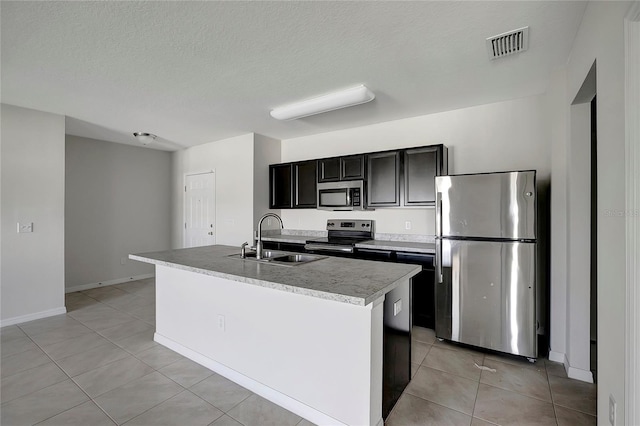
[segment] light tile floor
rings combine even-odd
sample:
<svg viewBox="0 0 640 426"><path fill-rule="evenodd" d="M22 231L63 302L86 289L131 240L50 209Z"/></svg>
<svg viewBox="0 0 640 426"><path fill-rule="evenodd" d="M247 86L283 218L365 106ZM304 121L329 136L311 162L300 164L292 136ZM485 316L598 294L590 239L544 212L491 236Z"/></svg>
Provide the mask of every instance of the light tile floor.
<svg viewBox="0 0 640 426"><path fill-rule="evenodd" d="M66 298L67 314L0 329L1 343L0 423L4 426L39 425L125 425L308 426L309 422L213 372L154 342L155 314L155 286L152 278L128 283L68 294ZM412 359L412 380L387 420L386 425L508 425L512 424L543 425L596 425L596 386L568 379L561 364L541 360L534 364L514 358L492 355L437 341L432 330L416 327L413 332ZM475 364L496 370L480 370Z"/></svg>

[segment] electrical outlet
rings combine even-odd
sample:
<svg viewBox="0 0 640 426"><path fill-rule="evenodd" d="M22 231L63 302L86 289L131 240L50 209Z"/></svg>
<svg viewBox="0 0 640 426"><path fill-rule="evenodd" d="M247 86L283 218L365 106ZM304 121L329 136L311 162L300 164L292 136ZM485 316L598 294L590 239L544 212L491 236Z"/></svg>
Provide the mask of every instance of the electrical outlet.
<svg viewBox="0 0 640 426"><path fill-rule="evenodd" d="M267 220L267 226L271 226L271 217L268 217Z"/></svg>
<svg viewBox="0 0 640 426"><path fill-rule="evenodd" d="M218 329L224 332L225 330L225 316L223 315L218 315Z"/></svg>
<svg viewBox="0 0 640 426"><path fill-rule="evenodd" d="M406 221L405 224L405 228L406 230L410 230L412 225L410 221Z"/></svg>
<svg viewBox="0 0 640 426"><path fill-rule="evenodd" d="M395 316L399 314L401 312L402 308L402 299L400 299L395 302L394 301L393 310L393 315Z"/></svg>
<svg viewBox="0 0 640 426"><path fill-rule="evenodd" d="M32 233L33 231L33 223L29 222L31 223L18 223L17 226L17 232L20 233Z"/></svg>
<svg viewBox="0 0 640 426"><path fill-rule="evenodd" d="M612 426L615 426L616 418L616 414L617 404L615 400L611 394L610 393L609 400L609 421Z"/></svg>

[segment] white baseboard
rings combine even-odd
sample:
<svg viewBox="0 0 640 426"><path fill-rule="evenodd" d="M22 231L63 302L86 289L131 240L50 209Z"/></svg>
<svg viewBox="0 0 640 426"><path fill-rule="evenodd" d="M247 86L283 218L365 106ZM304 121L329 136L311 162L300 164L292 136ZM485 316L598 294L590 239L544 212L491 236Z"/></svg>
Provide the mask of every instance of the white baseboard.
<svg viewBox="0 0 640 426"><path fill-rule="evenodd" d="M590 383L593 383L593 375L591 371L587 370L580 369L570 366L565 354L553 351L549 351L549 361L559 362L563 364L569 378L578 380Z"/></svg>
<svg viewBox="0 0 640 426"><path fill-rule="evenodd" d="M567 374L569 378L578 380L583 381L589 383L593 383L593 375L591 371L587 370L580 369L573 367L568 367L565 365L566 371L567 369Z"/></svg>
<svg viewBox="0 0 640 426"><path fill-rule="evenodd" d="M0 321L0 328L8 326L22 323L44 318L57 315L66 314L66 308L65 306L57 308L48 310L25 315L15 317L6 319Z"/></svg>
<svg viewBox="0 0 640 426"><path fill-rule="evenodd" d="M567 364L566 359L566 357L564 353L555 352L553 351L549 351L549 360L551 361L558 362L562 363L566 365Z"/></svg>
<svg viewBox="0 0 640 426"><path fill-rule="evenodd" d="M119 284L126 282L144 279L153 277L156 275L153 273L149 274L145 274L105 281L81 285L70 287L65 288L65 293L69 293L74 292L112 285Z"/></svg>
<svg viewBox="0 0 640 426"><path fill-rule="evenodd" d="M159 343L221 375L272 402L316 424L323 425L347 426L342 422L267 386L248 377L178 343L155 332L154 340ZM382 418L375 422L377 426L383 426Z"/></svg>

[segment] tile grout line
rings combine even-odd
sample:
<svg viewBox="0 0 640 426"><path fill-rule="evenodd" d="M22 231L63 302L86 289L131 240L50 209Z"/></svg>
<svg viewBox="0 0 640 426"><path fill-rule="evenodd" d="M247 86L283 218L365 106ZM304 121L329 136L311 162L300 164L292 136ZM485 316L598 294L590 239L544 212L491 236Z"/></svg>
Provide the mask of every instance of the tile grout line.
<svg viewBox="0 0 640 426"><path fill-rule="evenodd" d="M553 393L550 382L549 377L549 371L548 373L546 362L545 364L545 371L547 380L547 384L549 389L553 411L556 424L558 426L558 418L556 409L556 405L554 399Z"/></svg>
<svg viewBox="0 0 640 426"><path fill-rule="evenodd" d="M73 377L69 376L67 372L54 360L43 350L45 349L39 348L47 355L69 378L89 399L95 405L115 424L118 425L119 423L105 410L100 405L96 400L87 393ZM98 331L88 326L81 321L72 317L75 320L81 323L86 327L93 332L106 339L110 343L112 343L131 355L132 355L141 362L144 362L128 351L126 349L122 348L114 342L102 334ZM115 360L111 362L97 367L81 374L85 374L86 373L110 365L120 360ZM111 307L111 306L101 301L81 292L78 292L83 294L87 297L94 300L98 303ZM136 378L121 385L122 386L132 382L140 378ZM110 392L106 391L99 395L96 395L96 398L108 392ZM149 366L155 371L158 371L152 368L154 367ZM83 353L87 351L83 351L79 353ZM149 365L146 362L145 365ZM122 311L117 310L121 313ZM62 414L59 413L55 415ZM68 340L70 339L65 339ZM151 374L153 373L148 373ZM51 416L54 417L56 416Z"/></svg>
<svg viewBox="0 0 640 426"><path fill-rule="evenodd" d="M473 415L468 414L461 411L457 409L452 408L442 404L422 397L411 393L406 391L406 388L403 394L405 393L405 392L413 397L417 398L422 400L439 406L456 412L467 416L473 418ZM395 408L395 405L393 410L392 408L392 413ZM391 411L390 413L389 417L391 415Z"/></svg>
<svg viewBox="0 0 640 426"><path fill-rule="evenodd" d="M480 374L478 377L478 384L476 390L476 394L474 400L471 417L472 417L472 423L475 416L475 410L477 402L480 389L480 386L482 375L484 372L484 370L480 370ZM486 355L483 354L481 365L482 366L484 366L484 363Z"/></svg>
<svg viewBox="0 0 640 426"><path fill-rule="evenodd" d="M89 401L91 401L112 421L117 425L117 422L97 404L85 390L49 355L37 342L33 341L30 336L25 333L32 341L51 361L54 364L66 375L68 379L67 379L30 393L24 396L30 395L34 393L58 384L64 382L62 381L70 380L79 390L85 394L88 399L88 401L84 401L74 406L53 415L42 420L37 423L41 423L56 416L73 409ZM20 326L19 328L24 332Z"/></svg>
<svg viewBox="0 0 640 426"><path fill-rule="evenodd" d="M125 423L130 421L146 413L156 407L166 402L182 392L186 391L193 395L207 404L220 411L222 415L212 421L214 422L227 413L225 411L203 399L188 388L184 387L179 383L167 376L163 374L160 370L161 369L178 362L183 359L177 360L159 368L156 368L145 363L142 359L137 356L138 354L132 352L126 349L121 347L123 350L141 362L153 369L153 372L146 375L142 377L145 377L156 372L160 374L163 377L169 380L179 386L182 390L175 395L171 396L132 418L127 420ZM94 299L98 302L110 307L120 312L133 316L122 310L107 303L100 300ZM109 341L110 342L120 347L116 342L112 340L100 333L100 331L92 329L93 331ZM91 400L104 412L108 415L104 409L99 405L99 403L92 398ZM212 376L210 375L195 383L190 387L192 387L200 383L210 377ZM132 293L127 292L129 297L139 297ZM245 398L237 404L232 407L233 408L247 399ZM124 384L130 383L141 378L140 377L128 382ZM110 415L109 418L117 424L120 424L114 420ZM145 321L140 319L142 321L148 324L149 323ZM145 352L147 349L139 352ZM181 358L186 359L185 356ZM247 398L251 396L252 392ZM216 374L213 371L212 374ZM124 291L126 290L118 289ZM97 396L105 395L103 394ZM212 370L206 369L210 371ZM106 393L111 391L107 391Z"/></svg>
<svg viewBox="0 0 640 426"><path fill-rule="evenodd" d="M118 424L91 396L78 384L76 380L67 373L56 360L55 360L46 352L44 348L33 339L31 334L27 333L20 324L16 324L16 327L44 354L67 378L40 389L34 391L8 401L2 402L2 406L6 404L24 397L26 397L35 393L59 384L69 380L89 399L44 419L39 421L38 424L73 409L85 403L90 401L100 409L114 424ZM146 365L148 365L133 354L120 346L96 330L88 326L80 320L75 318L67 312L64 315L82 325L82 326L106 339L110 343L114 344ZM77 292L101 304L133 317L137 319L138 318L118 309L84 293L81 291ZM41 365L35 366L11 375L7 377L37 368L47 364L46 363ZM119 360L116 360L95 368L86 372L88 372L109 365ZM80 336L71 337L54 343L60 343L80 337ZM153 370L153 371L158 373L165 377L163 374L153 367L149 365ZM47 334L47 331L42 333L36 334L34 336ZM17 355L27 351L25 350L12 355ZM124 384L127 384L138 379L134 379ZM175 383L184 389L182 390L188 390L177 383ZM148 324L148 322L141 319L140 320ZM132 295L134 293L125 292ZM85 351L79 352L84 354ZM168 376L167 379L172 380ZM106 393L106 392L100 395L98 397ZM167 400L160 402L162 403ZM78 354L73 354L72 356ZM87 373L84 372L80 374ZM95 348L91 348L90 350Z"/></svg>
<svg viewBox="0 0 640 426"><path fill-rule="evenodd" d="M525 394L516 390L504 388L500 386L493 384L479 382L485 385L493 387L501 390L515 393L521 396L534 399L542 402L554 404L547 372L546 369L546 364L543 365L545 370L544 375L547 380L547 384L549 388L551 401L542 399L531 395ZM514 364L504 363L506 362L496 361L505 364L512 366L519 367ZM481 374L481 379L484 372L484 371ZM523 368L522 366L518 368ZM554 413L555 415L555 410Z"/></svg>
<svg viewBox="0 0 640 426"><path fill-rule="evenodd" d="M117 425L121 424L117 422L95 399L95 398L91 397L71 376L70 378L78 388L80 388L94 404L95 405L115 424ZM133 354L124 348L123 348L113 341L102 334L98 331L91 328L87 326L87 328L88 328L97 334L104 338L109 342L117 346L123 350L127 353L135 358L139 361L143 363L148 366L149 365L145 363ZM167 377L162 374L162 373L159 372L154 368L150 366L153 370L153 372L145 375L131 380L115 388L116 389L119 387L123 386L141 378L157 372L163 376L163 377ZM107 304L86 294L83 294L86 296L92 299L97 301L97 302L116 310L120 311L118 312L123 312L116 308L114 308ZM91 371L98 369L96 368L101 368L116 362L120 360L116 360L114 361L106 364L93 369L94 370L88 370ZM100 395L96 395L96 398L97 398L115 389L111 389L111 390L104 392ZM169 399L172 397L168 398L167 397L167 401ZM132 419L130 419L126 421L130 421ZM161 402L162 403L166 401L166 400Z"/></svg>

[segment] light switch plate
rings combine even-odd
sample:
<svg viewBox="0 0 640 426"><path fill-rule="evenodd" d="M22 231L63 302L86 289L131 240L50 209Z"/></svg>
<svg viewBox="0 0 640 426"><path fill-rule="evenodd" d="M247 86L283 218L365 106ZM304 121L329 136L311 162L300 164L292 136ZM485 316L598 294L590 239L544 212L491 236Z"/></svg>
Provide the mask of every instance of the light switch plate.
<svg viewBox="0 0 640 426"><path fill-rule="evenodd" d="M17 232L20 233L32 233L33 231L33 223L31 222L27 223L18 223L17 226Z"/></svg>

